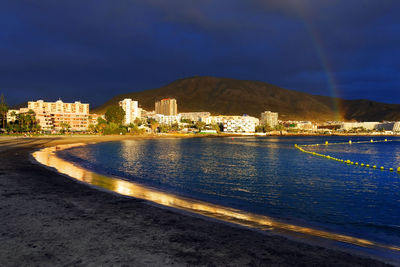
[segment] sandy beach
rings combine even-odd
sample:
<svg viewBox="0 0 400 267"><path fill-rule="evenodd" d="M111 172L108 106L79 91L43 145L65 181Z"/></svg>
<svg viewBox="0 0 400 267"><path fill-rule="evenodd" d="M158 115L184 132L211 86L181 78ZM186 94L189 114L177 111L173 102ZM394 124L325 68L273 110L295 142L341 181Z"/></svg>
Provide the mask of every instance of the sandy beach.
<svg viewBox="0 0 400 267"><path fill-rule="evenodd" d="M31 162L30 153L40 148L64 144L115 141L131 138L153 138L146 137L112 136L60 137L26 138L0 137L0 266L173 266L384 266L383 262L360 256L292 240L282 236L257 231L195 216L155 206L143 200L124 197L96 190Z"/></svg>

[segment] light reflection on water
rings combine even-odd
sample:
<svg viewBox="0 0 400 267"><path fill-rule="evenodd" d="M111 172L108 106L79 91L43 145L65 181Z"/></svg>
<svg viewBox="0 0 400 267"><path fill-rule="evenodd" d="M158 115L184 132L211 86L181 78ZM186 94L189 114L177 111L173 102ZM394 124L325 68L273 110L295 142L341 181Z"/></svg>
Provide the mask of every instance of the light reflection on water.
<svg viewBox="0 0 400 267"><path fill-rule="evenodd" d="M54 168L59 172L96 187L108 190L123 195L144 199L162 205L200 214L206 216L225 221L264 230L271 230L275 229L294 232L328 239L353 244L358 246L391 250L392 251L400 251L400 248L395 246L382 244L364 239L315 229L282 222L267 216L259 215L239 210L192 199L156 190L151 188L118 178L105 176L85 169L63 159L57 157L55 152L59 149L71 148L83 144L76 144L42 149L32 154L39 163ZM134 152L126 152L131 155L137 156Z"/></svg>
<svg viewBox="0 0 400 267"><path fill-rule="evenodd" d="M236 138L189 140L172 139L168 140L127 141L116 143L101 144L74 149L60 155L83 166L101 173L115 175L165 190L170 192L261 214L310 223L336 231L342 231L356 235L380 238L383 242L390 238L396 239L399 245L400 232L397 227L400 212L399 197L400 185L397 173L381 173L370 169L351 167L300 153L293 148L295 142L300 144L307 143L324 142L317 138L273 138L264 139L260 138ZM330 154L341 153L355 161L359 158L366 157L371 161L383 162L395 165L397 161L389 156L400 149L382 146L373 148L376 154L356 153L373 150L370 144L356 146L323 146L317 147ZM381 230L382 235L370 232L373 223ZM395 225L390 230L379 225Z"/></svg>
<svg viewBox="0 0 400 267"><path fill-rule="evenodd" d="M325 139L313 137L279 138L255 138L217 138L154 140L132 140L121 142L97 144L93 146L80 147L60 152L60 156L85 168L107 175L117 176L170 193L248 212L273 217L297 225L305 225L327 231L400 246L400 179L398 174L351 166L302 153L294 148L294 143L303 144L324 143ZM357 161L372 161L379 166L380 163L394 166L399 163L398 158L392 156L400 153L400 145L382 143L338 146L320 146L315 149L321 153ZM342 138L330 137L330 143L347 141Z"/></svg>

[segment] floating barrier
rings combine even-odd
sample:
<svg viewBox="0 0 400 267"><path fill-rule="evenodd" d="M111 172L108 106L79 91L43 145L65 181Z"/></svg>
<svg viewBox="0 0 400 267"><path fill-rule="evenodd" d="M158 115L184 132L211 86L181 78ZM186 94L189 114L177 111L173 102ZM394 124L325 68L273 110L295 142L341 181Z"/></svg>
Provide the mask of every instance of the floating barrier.
<svg viewBox="0 0 400 267"><path fill-rule="evenodd" d="M303 148L304 147L317 147L322 144L319 144L301 145L295 144L294 146L302 152L316 156L322 157L328 159L333 160L344 163L348 165L352 165L364 167L369 168L377 169L376 165L354 162L350 160L345 160L338 158L333 157L329 155L326 155L315 152L308 151ZM350 140L347 142L335 143L329 144L329 142L325 140L325 145L333 145L354 144L369 143L388 142L392 142L395 140L390 140L386 139L382 140L375 140L371 139L370 141L364 141L352 142L354 141ZM396 169L394 168L386 168L382 166L378 168L382 171L386 171L385 170L392 172ZM400 175L400 167L398 167L397 171Z"/></svg>

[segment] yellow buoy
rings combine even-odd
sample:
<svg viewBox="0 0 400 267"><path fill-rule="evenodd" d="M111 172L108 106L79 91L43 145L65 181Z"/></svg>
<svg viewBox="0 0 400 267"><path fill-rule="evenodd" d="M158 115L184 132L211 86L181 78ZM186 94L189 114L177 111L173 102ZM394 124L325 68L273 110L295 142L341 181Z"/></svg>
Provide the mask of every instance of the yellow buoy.
<svg viewBox="0 0 400 267"><path fill-rule="evenodd" d="M400 167L398 167L397 172L399 172L400 174Z"/></svg>
<svg viewBox="0 0 400 267"><path fill-rule="evenodd" d="M371 166L368 164L364 165L368 168Z"/></svg>
<svg viewBox="0 0 400 267"><path fill-rule="evenodd" d="M374 142L371 138L370 142L373 143Z"/></svg>
<svg viewBox="0 0 400 267"><path fill-rule="evenodd" d="M376 165L373 165L373 168L376 169Z"/></svg>
<svg viewBox="0 0 400 267"><path fill-rule="evenodd" d="M390 168L389 171L391 171L391 172L395 170L392 168Z"/></svg>
<svg viewBox="0 0 400 267"><path fill-rule="evenodd" d="M387 139L383 140L386 142L387 142Z"/></svg>
<svg viewBox="0 0 400 267"><path fill-rule="evenodd" d="M327 142L326 140L325 145L328 145L328 141Z"/></svg>
<svg viewBox="0 0 400 267"><path fill-rule="evenodd" d="M349 144L352 144L352 142L353 141L349 140Z"/></svg>
<svg viewBox="0 0 400 267"><path fill-rule="evenodd" d="M359 164L362 166L364 166L364 163Z"/></svg>
<svg viewBox="0 0 400 267"><path fill-rule="evenodd" d="M384 170L384 167L382 166L379 168L382 170Z"/></svg>
<svg viewBox="0 0 400 267"><path fill-rule="evenodd" d="M356 162L355 165L358 165L358 162Z"/></svg>

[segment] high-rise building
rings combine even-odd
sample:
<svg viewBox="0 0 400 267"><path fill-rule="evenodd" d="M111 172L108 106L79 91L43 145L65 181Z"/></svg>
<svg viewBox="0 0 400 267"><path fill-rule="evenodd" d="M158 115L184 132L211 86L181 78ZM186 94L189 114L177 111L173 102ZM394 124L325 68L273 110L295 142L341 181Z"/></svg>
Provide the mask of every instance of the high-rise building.
<svg viewBox="0 0 400 267"><path fill-rule="evenodd" d="M177 103L176 99L173 99L168 98L155 102L155 112L156 114L160 114L168 116L174 116L178 115L177 107Z"/></svg>
<svg viewBox="0 0 400 267"><path fill-rule="evenodd" d="M261 124L263 125L267 125L271 127L276 127L274 126L278 125L278 113L269 111L264 111L266 112L261 113Z"/></svg>
<svg viewBox="0 0 400 267"><path fill-rule="evenodd" d="M134 101L131 99L125 99L121 101L120 100L119 104L125 112L125 114L124 123L127 125L134 122L136 118L141 118L141 110L138 106L138 101Z"/></svg>

